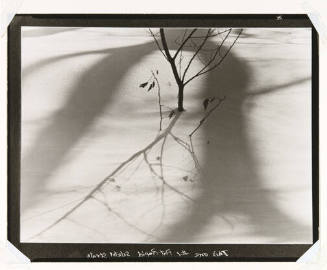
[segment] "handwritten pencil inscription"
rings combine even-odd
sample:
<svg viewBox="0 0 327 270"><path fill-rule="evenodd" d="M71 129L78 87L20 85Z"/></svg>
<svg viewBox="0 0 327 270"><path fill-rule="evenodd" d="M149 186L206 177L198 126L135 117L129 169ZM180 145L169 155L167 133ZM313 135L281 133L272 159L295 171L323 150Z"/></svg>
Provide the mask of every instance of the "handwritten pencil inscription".
<svg viewBox="0 0 327 270"><path fill-rule="evenodd" d="M91 259L99 259L122 258L126 258L135 257L140 258L163 257L182 257L205 258L228 257L229 255L228 250L214 250L210 252L194 252L188 251L184 249L173 251L170 249L159 249L154 248L147 250L141 250L131 251L123 250L104 252L89 252L86 256L86 258Z"/></svg>

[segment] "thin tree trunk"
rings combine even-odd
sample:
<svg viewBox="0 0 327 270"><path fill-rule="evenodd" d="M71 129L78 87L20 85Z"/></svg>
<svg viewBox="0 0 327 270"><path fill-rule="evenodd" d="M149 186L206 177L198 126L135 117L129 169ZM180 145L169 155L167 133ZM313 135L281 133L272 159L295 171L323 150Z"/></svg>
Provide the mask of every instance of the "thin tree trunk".
<svg viewBox="0 0 327 270"><path fill-rule="evenodd" d="M167 59L171 66L175 80L178 86L178 111L182 112L183 110L184 112L183 103L183 98L184 84L180 77L179 77L176 65L175 60L171 55L169 51L165 35L164 29L162 28L160 28L160 34L163 47L165 53L167 57Z"/></svg>
<svg viewBox="0 0 327 270"><path fill-rule="evenodd" d="M180 86L179 84L178 97L178 111L182 112L183 110L184 112L183 103L183 98L184 86L182 83Z"/></svg>

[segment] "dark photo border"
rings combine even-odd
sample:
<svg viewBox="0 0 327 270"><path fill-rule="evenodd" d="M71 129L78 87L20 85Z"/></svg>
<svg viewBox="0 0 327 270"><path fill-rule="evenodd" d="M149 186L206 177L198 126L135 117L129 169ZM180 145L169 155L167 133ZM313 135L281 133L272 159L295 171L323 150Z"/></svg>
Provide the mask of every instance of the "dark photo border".
<svg viewBox="0 0 327 270"><path fill-rule="evenodd" d="M20 174L21 142L21 26L76 27L227 27L265 27L269 28L296 27L312 28L312 183L313 243L318 240L319 214L319 79L319 71L318 34L307 15L263 14L259 15L205 14L156 14L95 14L91 15L83 14L42 14L34 15L22 14L15 16L8 28L8 178L8 240L33 262L66 262L70 261L79 262L101 261L126 262L147 261L151 262L182 261L186 262L221 261L295 261L300 257L313 245L311 244L191 244L136 244L58 243L28 243L20 242ZM228 256L218 256L219 251L228 250ZM152 256L140 256L140 252L152 252ZM208 256L195 256L196 253L207 253ZM187 252L181 256L183 250ZM213 255L216 250L217 257Z"/></svg>

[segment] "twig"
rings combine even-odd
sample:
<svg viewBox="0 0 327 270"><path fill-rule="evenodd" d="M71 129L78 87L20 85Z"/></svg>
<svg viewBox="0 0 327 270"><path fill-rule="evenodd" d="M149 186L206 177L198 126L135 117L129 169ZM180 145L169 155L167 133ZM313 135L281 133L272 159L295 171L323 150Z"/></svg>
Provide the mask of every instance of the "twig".
<svg viewBox="0 0 327 270"><path fill-rule="evenodd" d="M183 83L185 78L185 77L189 68L190 68L192 62L197 55L203 47L205 44L210 35L211 31L211 29L208 29L208 30L207 34L200 45L195 52L192 57L189 61L187 66L184 71L182 78Z"/></svg>
<svg viewBox="0 0 327 270"><path fill-rule="evenodd" d="M163 121L162 112L161 96L160 91L160 85L158 80L157 77L153 71L151 71L152 75L154 78L157 84L158 95L159 111L160 118L159 127L159 131L163 130L162 129L162 119Z"/></svg>
<svg viewBox="0 0 327 270"><path fill-rule="evenodd" d="M209 38L221 35L222 34L229 31L229 29L225 30L220 32L219 31L215 33L209 35ZM206 35L204 36L192 36L191 39L196 39L205 38L206 36ZM212 31L213 33L213 30Z"/></svg>
<svg viewBox="0 0 327 270"><path fill-rule="evenodd" d="M183 47L186 43L192 36L197 30L197 28L193 29L190 33L184 40L181 44L179 48L178 48L176 52L172 58L173 59L175 59L180 51L181 51Z"/></svg>
<svg viewBox="0 0 327 270"><path fill-rule="evenodd" d="M150 32L155 41L156 44L159 50L167 60L168 60L167 56L166 56L161 47L156 37L152 31L153 30L149 29Z"/></svg>
<svg viewBox="0 0 327 270"><path fill-rule="evenodd" d="M218 99L218 103L206 113L206 114L200 121L198 125L189 135L189 137L192 137L195 132L199 129L206 120L220 105L226 98L225 96L222 98Z"/></svg>
<svg viewBox="0 0 327 270"><path fill-rule="evenodd" d="M204 71L199 74L202 75L209 72L219 66L223 61L229 53L232 48L233 47L240 36L243 30L242 28L239 33L235 39L234 40L232 44L228 49L227 51L220 60L219 62L209 69Z"/></svg>
<svg viewBox="0 0 327 270"><path fill-rule="evenodd" d="M182 74L182 70L181 72L182 68L183 53L183 49L182 47L180 51L179 64L179 75L181 78ZM185 38L187 31L187 29L185 29L184 32L182 39L182 43ZM175 42L176 44L176 41Z"/></svg>
<svg viewBox="0 0 327 270"><path fill-rule="evenodd" d="M227 34L224 38L222 42L216 47L215 52L209 61L205 64L203 68L200 69L195 75L188 79L185 83L185 85L189 83L191 81L202 74L200 73L202 72L210 66L215 60L218 54L218 53L223 45L225 41L226 41L232 30L233 29L229 29L228 33Z"/></svg>
<svg viewBox="0 0 327 270"><path fill-rule="evenodd" d="M244 29L241 29L238 35L230 46L227 51L215 65L210 68L208 68L214 61L216 59L218 52L220 55L220 50L222 46L225 42L229 35L231 31L231 28L228 33L225 37L221 44L218 46L216 51L214 55L202 69L190 78L183 84L186 85L190 82L197 77L205 74L218 67L223 61L229 53L232 48L233 47L240 36L243 30Z"/></svg>

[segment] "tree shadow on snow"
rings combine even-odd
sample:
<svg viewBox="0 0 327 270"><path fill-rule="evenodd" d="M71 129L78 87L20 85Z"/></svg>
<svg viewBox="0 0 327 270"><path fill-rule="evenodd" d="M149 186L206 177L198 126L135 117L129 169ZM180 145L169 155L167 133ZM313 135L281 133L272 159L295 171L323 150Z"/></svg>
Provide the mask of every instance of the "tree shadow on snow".
<svg viewBox="0 0 327 270"><path fill-rule="evenodd" d="M257 173L256 161L247 136L246 116L242 111L242 106L247 94L249 81L251 77L251 68L245 61L238 58L231 51L220 67L207 75L203 92L208 96L217 96L217 91L226 96L226 100L216 113L215 121L210 120L202 127L205 135L211 143L204 148L204 156L203 169L206 173L202 177L203 188L191 208L174 224L168 227L168 232L158 237L164 242L182 243L202 240L196 238L214 218L225 216L241 217L239 224L245 219L252 229L251 233L260 237L265 237L277 242L286 240L291 242L306 235L312 229L303 227L281 211L276 205L269 191L265 190L263 186L263 181ZM110 53L100 61L90 67L69 91L70 95L62 109L54 115L50 122L41 132L22 162L22 176L29 175L29 179L24 179L22 193L22 205L23 209L33 206L35 202L27 199L37 195L39 189L46 185L47 180L61 165L69 152L78 141L90 128L94 121L114 99L119 84L131 68L139 63L143 57L157 50L155 43L151 42L145 44L92 52L79 53L51 59L32 67L30 73L43 65L71 57L92 53ZM238 224L234 226L230 233L238 233ZM196 119L191 112L186 111L187 117ZM219 228L217 228L217 239L219 239Z"/></svg>
<svg viewBox="0 0 327 270"><path fill-rule="evenodd" d="M205 231L207 225L214 219L221 220L231 227L227 233L243 236L248 235L254 244L257 236L259 241L274 243L289 243L301 241L301 239L308 239L311 232L311 228L303 226L287 215L278 208L273 196L276 198L276 194L264 188L264 179L259 175L254 151L259 151L251 147L248 136L247 117L242 110L245 100L253 89L249 89L249 82L251 78L251 68L246 61L239 58L231 51L220 67L207 75L203 91L205 97L220 96L227 96L223 103L211 118L203 126L204 137L209 141L203 150L204 154L202 179L200 181L203 185L202 192L195 199L196 203L186 212L180 221L172 225L161 239L165 242L184 243L201 242L201 238L196 238L200 233ZM226 230L222 229L221 239L227 238ZM289 83L290 85L300 83L308 80L306 79ZM241 232L244 223L250 225L245 229L246 233ZM263 90L268 93L277 90L272 88ZM216 239L219 239L220 230L218 226ZM192 118L192 112L187 112L187 117ZM280 89L285 85L279 85Z"/></svg>

